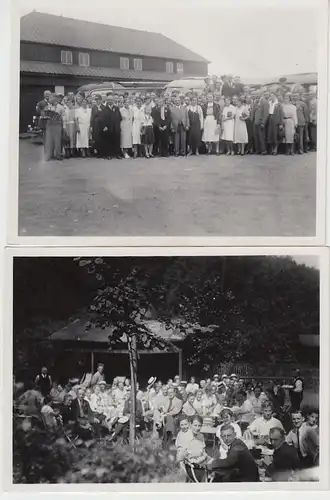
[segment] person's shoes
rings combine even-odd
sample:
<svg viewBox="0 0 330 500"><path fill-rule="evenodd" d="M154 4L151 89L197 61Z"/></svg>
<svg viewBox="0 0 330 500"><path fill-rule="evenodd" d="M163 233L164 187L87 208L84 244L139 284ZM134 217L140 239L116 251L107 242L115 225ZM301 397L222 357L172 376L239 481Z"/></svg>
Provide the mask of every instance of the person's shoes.
<svg viewBox="0 0 330 500"><path fill-rule="evenodd" d="M148 159L150 158L150 157L148 153L144 156Z"/></svg>
<svg viewBox="0 0 330 500"><path fill-rule="evenodd" d="M262 157L263 156L267 155L267 153L268 152L264 151L262 152L261 153Z"/></svg>

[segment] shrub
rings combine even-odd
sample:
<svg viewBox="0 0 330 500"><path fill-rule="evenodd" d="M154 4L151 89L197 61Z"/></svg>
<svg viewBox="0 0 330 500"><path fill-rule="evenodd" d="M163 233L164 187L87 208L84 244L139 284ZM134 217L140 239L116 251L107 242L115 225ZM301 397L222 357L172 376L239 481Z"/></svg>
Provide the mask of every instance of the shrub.
<svg viewBox="0 0 330 500"><path fill-rule="evenodd" d="M180 481L180 472L173 451L165 451L159 446L155 445L155 441L144 439L137 443L134 454L128 445L113 444L108 441L99 442L77 463L72 468L60 481L67 483L139 483L162 482L176 482Z"/></svg>

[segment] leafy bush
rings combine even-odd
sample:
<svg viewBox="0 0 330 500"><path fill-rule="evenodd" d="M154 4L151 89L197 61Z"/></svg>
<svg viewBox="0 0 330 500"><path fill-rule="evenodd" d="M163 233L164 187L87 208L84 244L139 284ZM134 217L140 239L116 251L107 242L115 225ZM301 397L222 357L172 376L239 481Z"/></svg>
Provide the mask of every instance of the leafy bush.
<svg viewBox="0 0 330 500"><path fill-rule="evenodd" d="M167 482L177 482L182 480L178 466L175 460L175 454L171 451L165 451L152 440L144 439L137 443L135 452L132 451L128 445L113 444L108 441L100 441L91 449L87 453L79 462L74 464L72 468L60 482L71 483L134 483Z"/></svg>
<svg viewBox="0 0 330 500"><path fill-rule="evenodd" d="M30 484L41 483L107 483L172 482L181 481L180 471L176 462L174 452L162 450L160 443L146 439L137 442L134 454L128 445L114 444L105 438L101 441L95 440L75 448L61 435L47 431L36 418L15 418L13 430L13 483L26 483Z"/></svg>
<svg viewBox="0 0 330 500"><path fill-rule="evenodd" d="M79 459L78 455L82 450L74 450L64 438L56 433L52 433L45 430L42 425L37 419L24 418L14 419L13 434L13 468L14 474L13 481L16 483L56 483L59 478L68 471L75 461Z"/></svg>

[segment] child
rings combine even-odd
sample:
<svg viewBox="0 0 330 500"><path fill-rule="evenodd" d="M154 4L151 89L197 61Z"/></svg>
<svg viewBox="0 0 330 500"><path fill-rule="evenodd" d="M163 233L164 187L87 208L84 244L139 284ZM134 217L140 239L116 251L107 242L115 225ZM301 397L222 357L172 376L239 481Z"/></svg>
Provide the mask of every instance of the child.
<svg viewBox="0 0 330 500"><path fill-rule="evenodd" d="M184 415L180 420L180 430L177 436L175 444L177 452L177 461L180 462L185 459L187 455L187 451L189 444L193 438L192 432L190 428L188 417Z"/></svg>
<svg viewBox="0 0 330 500"><path fill-rule="evenodd" d="M144 119L142 123L142 131L143 129L142 137L142 141L144 145L146 158L152 158L153 156L154 132L153 125L154 121L151 115L151 106L146 106L144 110L144 115L145 113Z"/></svg>

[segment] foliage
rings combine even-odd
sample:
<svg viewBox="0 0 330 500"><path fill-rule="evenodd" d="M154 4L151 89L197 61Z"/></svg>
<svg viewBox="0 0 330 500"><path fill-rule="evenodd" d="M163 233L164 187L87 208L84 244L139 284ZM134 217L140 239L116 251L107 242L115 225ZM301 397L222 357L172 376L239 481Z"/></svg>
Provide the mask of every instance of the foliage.
<svg viewBox="0 0 330 500"><path fill-rule="evenodd" d="M72 469L61 481L71 483L140 483L163 482L173 482L178 477L178 466L175 460L175 454L168 451L164 451L160 446L155 446L155 442L149 439L144 439L137 443L134 454L128 445L113 444L108 441L99 442L80 462L76 463Z"/></svg>
<svg viewBox="0 0 330 500"><path fill-rule="evenodd" d="M113 444L105 439L101 441L90 441L82 447L73 448L67 440L60 434L47 431L35 421L32 426L30 419L15 419L13 428L14 446L13 466L15 483L83 483L121 483L144 482L172 482L177 480L178 470L174 454L164 450L153 441L145 439L139 442L136 447L135 453L126 445Z"/></svg>
<svg viewBox="0 0 330 500"><path fill-rule="evenodd" d="M73 452L66 440L61 436L55 433L47 432L40 421L36 418L27 418L15 417L13 424L13 465L14 477L13 479L15 483L54 483L70 469L78 458Z"/></svg>
<svg viewBox="0 0 330 500"><path fill-rule="evenodd" d="M240 257L176 257L156 258L142 257L60 259L40 258L18 259L15 263L14 327L15 331L15 366L21 366L24 361L28 369L39 363L40 355L36 361L33 345L28 356L24 356L25 348L21 348L28 329L32 338L36 329L44 335L51 333L50 323L68 321L71 316L79 315L87 306L90 318L89 326L116 326L111 342L117 343L126 333L135 332L138 336L138 346L163 349L173 347L159 342L144 325L144 319L157 319L184 332L187 337L183 347L185 360L200 369L222 362L255 362L261 359L266 363L307 361L309 353L299 344L299 334L319 334L319 271L296 263L291 258L262 256ZM18 361L17 354L20 350L22 356ZM209 325L215 325L210 333ZM45 323L41 329L40 322Z"/></svg>

